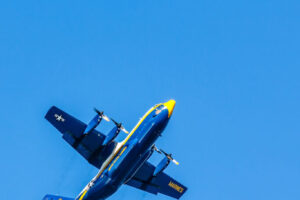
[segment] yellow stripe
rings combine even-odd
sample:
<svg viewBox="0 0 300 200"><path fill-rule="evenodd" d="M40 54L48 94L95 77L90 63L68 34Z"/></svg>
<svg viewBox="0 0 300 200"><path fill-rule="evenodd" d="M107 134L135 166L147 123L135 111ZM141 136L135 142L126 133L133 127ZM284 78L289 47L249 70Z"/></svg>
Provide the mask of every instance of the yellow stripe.
<svg viewBox="0 0 300 200"><path fill-rule="evenodd" d="M87 190L85 190L79 199L80 200L84 199L83 198L87 192Z"/></svg>
<svg viewBox="0 0 300 200"><path fill-rule="evenodd" d="M102 170L101 173L100 171L96 177L96 179L98 179L105 169L108 167L111 162L115 157L114 155L107 164ZM120 151L117 151L116 154L117 156L117 153ZM121 148L120 147L120 149L121 149Z"/></svg>
<svg viewBox="0 0 300 200"><path fill-rule="evenodd" d="M119 155L118 155L109 168L108 171L110 171L113 166L123 153L126 149L128 147L126 146L125 146Z"/></svg>
<svg viewBox="0 0 300 200"><path fill-rule="evenodd" d="M145 119L150 113L160 105L162 104L157 104L157 105L148 110L147 112L143 117L134 128L130 133L125 139L123 142L125 144L130 138L136 130Z"/></svg>
<svg viewBox="0 0 300 200"><path fill-rule="evenodd" d="M147 111L147 112L138 123L126 138L122 141L123 145L124 146L126 143L130 138L136 130L149 114L155 109L162 104L158 104L156 105ZM99 172L96 178L97 180L103 172L109 165L111 162L115 157L115 156L111 158L111 159L103 169L101 172ZM120 148L115 154L116 156L122 147L120 147ZM79 200L81 200L80 198Z"/></svg>

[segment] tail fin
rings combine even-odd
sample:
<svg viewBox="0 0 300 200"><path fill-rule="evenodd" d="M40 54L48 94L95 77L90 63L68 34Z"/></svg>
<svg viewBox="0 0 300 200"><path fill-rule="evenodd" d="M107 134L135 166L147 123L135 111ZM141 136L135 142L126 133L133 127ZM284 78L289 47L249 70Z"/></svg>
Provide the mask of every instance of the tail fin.
<svg viewBox="0 0 300 200"><path fill-rule="evenodd" d="M74 200L74 198L68 198L60 196L51 195L47 194L43 199L44 200Z"/></svg>

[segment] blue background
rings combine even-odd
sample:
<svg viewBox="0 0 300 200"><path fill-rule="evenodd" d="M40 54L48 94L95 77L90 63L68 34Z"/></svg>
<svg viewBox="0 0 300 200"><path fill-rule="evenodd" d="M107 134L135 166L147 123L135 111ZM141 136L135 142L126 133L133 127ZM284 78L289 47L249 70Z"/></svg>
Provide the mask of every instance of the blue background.
<svg viewBox="0 0 300 200"><path fill-rule="evenodd" d="M131 130L145 111L155 104L174 98L177 102L171 121L157 145L174 155L180 163L179 167L172 165L165 171L189 187L188 192L183 196L182 200L266 200L300 200L300 138L299 75L300 57L300 2L295 0L284 1L276 0L226 0L201 0L89 1L2 1L0 8L0 104L1 108L0 117L1 130L0 139L1 164L0 199L18 199L39 200L47 193L75 197L98 171L91 166L61 139L60 135L43 117L50 106L55 105L86 122L94 116L93 107L104 110L107 114L124 123L127 129ZM110 198L114 200L171 199L162 195L155 196L124 186Z"/></svg>

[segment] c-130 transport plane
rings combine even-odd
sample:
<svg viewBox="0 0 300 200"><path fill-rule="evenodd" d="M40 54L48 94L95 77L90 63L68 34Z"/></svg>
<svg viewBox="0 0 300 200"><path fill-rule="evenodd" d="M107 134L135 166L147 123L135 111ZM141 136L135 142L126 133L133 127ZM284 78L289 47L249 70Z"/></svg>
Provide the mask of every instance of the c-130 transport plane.
<svg viewBox="0 0 300 200"><path fill-rule="evenodd" d="M76 198L69 198L52 195L46 195L42 200L103 200L107 198L117 191L120 186L124 184L140 189L153 194L160 193L178 199L186 192L187 188L183 185L163 172L171 161L178 165L178 163L171 155L160 149L157 149L154 143L162 133L168 122L172 114L176 102L173 99L167 102L158 104L149 109L143 117L139 121L130 133L125 129L121 123L117 123L114 119L110 119L115 123L115 127L106 135L100 132L95 129L100 123L102 119L109 121L109 118L102 112L95 109L97 114L87 125L75 118L54 106L50 108L45 117L52 125L62 133L62 137L66 141L91 164L99 169L97 175L93 178ZM154 151L165 155L158 165L154 166L147 161ZM116 142L115 139L121 131L128 134L126 138L120 142Z"/></svg>

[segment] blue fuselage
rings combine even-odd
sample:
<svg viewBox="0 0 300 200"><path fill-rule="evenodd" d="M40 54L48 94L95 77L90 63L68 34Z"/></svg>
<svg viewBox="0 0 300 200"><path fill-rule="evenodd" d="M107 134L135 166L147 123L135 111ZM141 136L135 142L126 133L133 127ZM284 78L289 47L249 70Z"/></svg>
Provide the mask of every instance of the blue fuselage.
<svg viewBox="0 0 300 200"><path fill-rule="evenodd" d="M158 104L150 109L143 117L126 138L117 145L116 149L101 168L98 174L94 179L90 187L81 194L77 199L80 200L102 200L113 194L118 188L132 177L143 163L150 157L153 152L152 146L158 137L159 137L166 126L172 113L168 107L164 104Z"/></svg>

